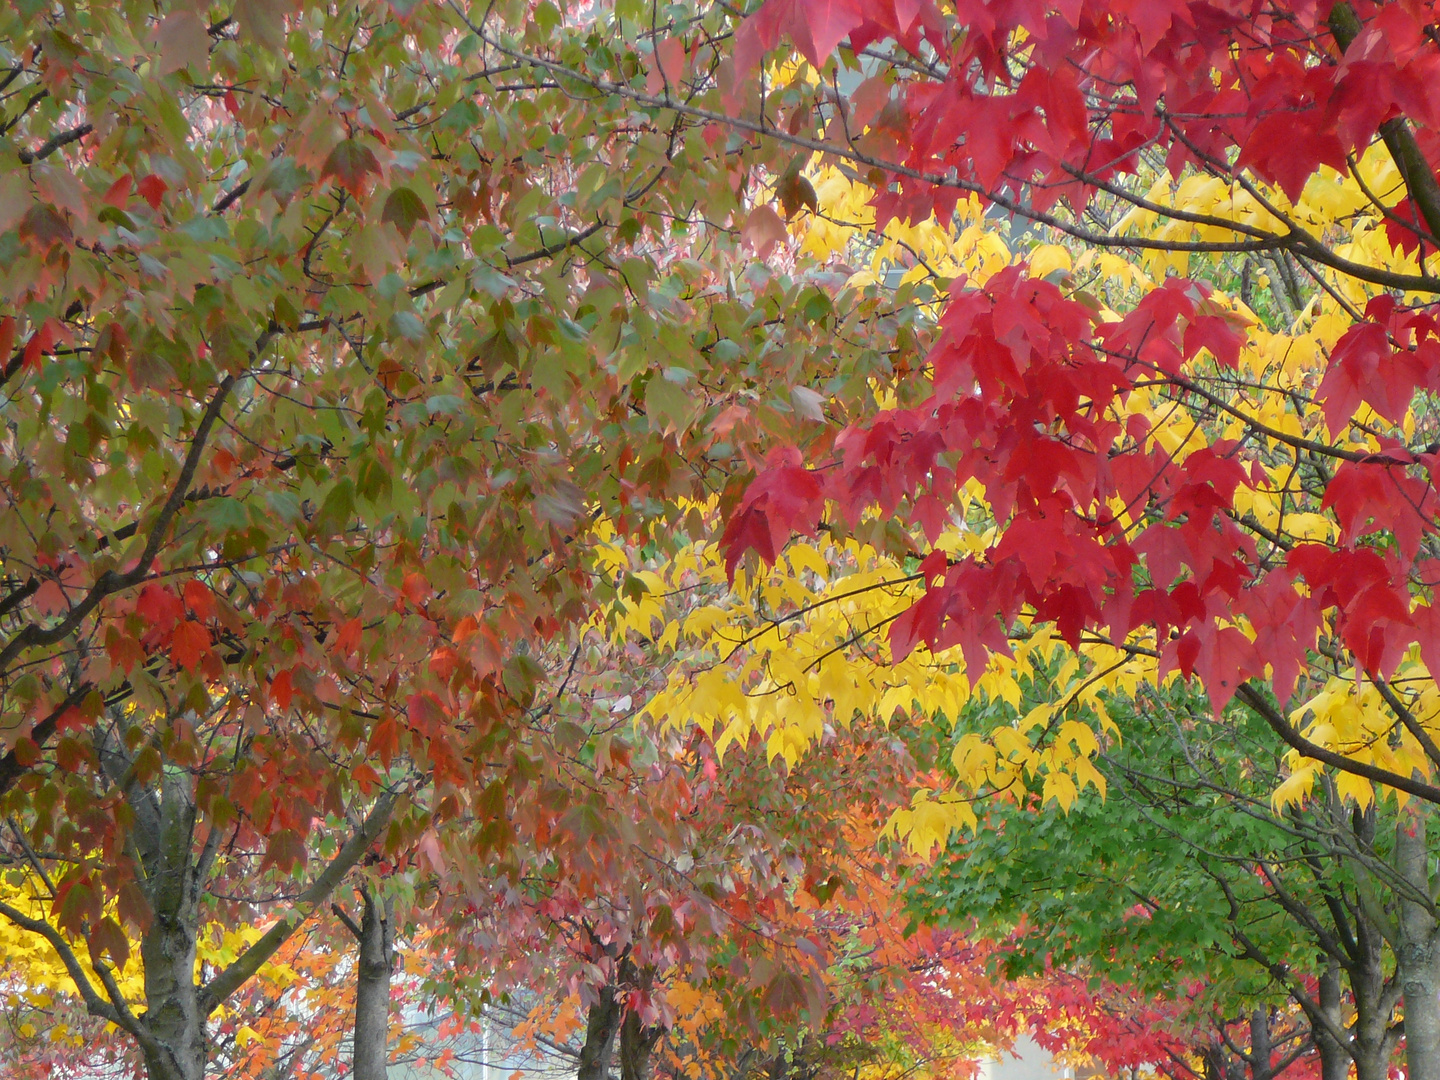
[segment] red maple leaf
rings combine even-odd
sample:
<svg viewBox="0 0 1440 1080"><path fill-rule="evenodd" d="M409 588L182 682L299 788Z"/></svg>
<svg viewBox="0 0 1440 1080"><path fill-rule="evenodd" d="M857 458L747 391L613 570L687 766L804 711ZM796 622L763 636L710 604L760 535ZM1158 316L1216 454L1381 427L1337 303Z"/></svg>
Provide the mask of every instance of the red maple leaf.
<svg viewBox="0 0 1440 1080"><path fill-rule="evenodd" d="M351 138L340 141L331 151L321 168L321 178L331 178L358 198L363 197L371 176L380 173L380 164L373 151L358 139Z"/></svg>
<svg viewBox="0 0 1440 1080"><path fill-rule="evenodd" d="M209 631L200 623L187 619L176 626L171 642L171 659L173 664L187 671L193 671L210 650L211 640Z"/></svg>

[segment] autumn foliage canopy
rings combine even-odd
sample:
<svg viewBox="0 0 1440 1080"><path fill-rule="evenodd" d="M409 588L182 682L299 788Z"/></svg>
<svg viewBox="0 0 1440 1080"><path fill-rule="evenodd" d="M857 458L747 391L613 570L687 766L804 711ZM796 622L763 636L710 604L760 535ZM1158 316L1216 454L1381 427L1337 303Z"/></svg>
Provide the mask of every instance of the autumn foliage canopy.
<svg viewBox="0 0 1440 1080"><path fill-rule="evenodd" d="M1440 17L1432 0L765 0L757 5L406 2L16 3L0 12L0 849L15 1068L131 1068L165 1080L348 1070L372 1080L422 1042L401 1030L392 997L459 1034L498 1009L528 1048L550 1045L583 1080L649 1076L969 1076L977 1059L1030 1035L1067 1060L1171 1074L1385 1076L1403 1038L1410 1076L1440 1076L1440 912L1425 821L1440 802L1440 606L1436 606L1440 364ZM988 860L986 843L1044 836L1055 813L1094 823L1096 865L1049 867L1094 918L1077 926ZM1218 957L1205 963L1136 923L1183 927ZM1116 787L1144 814L1105 810Z"/></svg>

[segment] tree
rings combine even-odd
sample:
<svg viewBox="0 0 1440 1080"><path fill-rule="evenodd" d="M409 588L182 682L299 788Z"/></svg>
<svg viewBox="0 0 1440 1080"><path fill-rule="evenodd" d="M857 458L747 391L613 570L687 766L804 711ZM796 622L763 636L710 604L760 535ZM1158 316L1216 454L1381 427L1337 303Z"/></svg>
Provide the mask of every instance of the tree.
<svg viewBox="0 0 1440 1080"><path fill-rule="evenodd" d="M1346 806L1332 790L1310 805L1273 814L1270 788L1278 768L1269 728L1244 709L1231 709L1222 724L1197 725L1192 718L1207 709L1203 699L1174 685L1115 712L1129 738L1105 749L1098 765L1110 785L1107 798L1087 793L1065 814L1053 805L1039 809L1037 790L991 806L971 839L952 846L933 872L917 882L921 908L929 917L978 918L986 928L1017 931L1016 968L1081 965L1159 994L1174 986L1200 986L1195 1007L1217 1018L1215 1041L1222 1054L1228 1026L1261 1016L1256 1032L1268 1035L1263 1019L1288 1006L1290 1030L1300 1039L1274 1060L1276 1068L1316 1054L1322 1077L1344 1077L1353 1063L1359 1076L1386 1076L1403 1028L1411 1061L1426 1051L1424 1030L1399 1023L1401 914L1415 893L1401 875L1392 838L1406 816L1382 805ZM1248 1066L1256 1077L1273 1065L1267 1051ZM992 720L976 714L963 726L981 729ZM1047 692L1027 686L1031 702Z"/></svg>
<svg viewBox="0 0 1440 1080"><path fill-rule="evenodd" d="M3 468L0 798L21 827L8 841L50 912L0 911L59 950L90 1011L128 1031L155 1077L201 1077L217 1012L367 859L399 860L469 797L525 766L515 742L538 675L532 655L589 614L588 531L601 516L622 526L679 518L676 499L722 490L756 443L818 431L813 381L832 380L852 399L869 400L868 373L882 368L887 298L770 270L753 258L775 215L750 217L748 171L782 150L732 152L703 125L621 97L581 110L545 70L506 58L516 46L637 86L710 81L729 16L677 10L659 27L640 9L561 18L551 5L474 12L368 3L336 10L289 6L9 9L0 17L7 146L0 183ZM244 916L266 930L228 966L195 979L195 953L207 924ZM121 987L130 953L145 956L143 1002Z"/></svg>

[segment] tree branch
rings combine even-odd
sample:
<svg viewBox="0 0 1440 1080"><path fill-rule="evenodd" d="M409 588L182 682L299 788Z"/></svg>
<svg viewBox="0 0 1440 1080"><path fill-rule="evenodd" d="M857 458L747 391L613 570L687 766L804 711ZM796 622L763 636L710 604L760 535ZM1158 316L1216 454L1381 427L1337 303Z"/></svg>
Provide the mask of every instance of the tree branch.
<svg viewBox="0 0 1440 1080"><path fill-rule="evenodd" d="M1407 121L1402 115L1381 123L1379 131L1411 198L1416 205L1428 228L1432 242L1440 243L1440 186ZM1343 0L1332 7L1328 24L1343 55L1364 27L1350 3Z"/></svg>
<svg viewBox="0 0 1440 1080"><path fill-rule="evenodd" d="M75 689L44 718L32 727L29 738L41 747L54 732L61 717L83 700L94 687L88 680ZM0 758L0 796L8 791L20 777L29 771L30 766L21 763L14 748Z"/></svg>
<svg viewBox="0 0 1440 1080"><path fill-rule="evenodd" d="M46 920L29 918L17 909L0 901L0 914L20 928L44 938L55 950L91 1015L97 1016L123 1028L138 1039L142 1036L137 1029L129 1025L115 1007L101 998L63 935Z"/></svg>
<svg viewBox="0 0 1440 1080"><path fill-rule="evenodd" d="M103 599L140 581L147 573L163 542L175 515L184 503L210 433L237 378L232 373L221 381L200 419L184 462L175 483L160 510L144 547L132 569L124 573L108 570L98 578L87 594L74 606L60 623L48 629L33 621L18 631L0 651L0 672L6 669L24 649L52 644L70 635ZM272 334L268 330L257 344L255 352L259 353L270 340Z"/></svg>
<svg viewBox="0 0 1440 1080"><path fill-rule="evenodd" d="M337 902L330 905L333 914L335 914L352 934L357 941L363 941L363 933L361 929Z"/></svg>
<svg viewBox="0 0 1440 1080"><path fill-rule="evenodd" d="M1350 758L1321 746L1303 736L1246 681L1237 689L1236 696L1267 723L1282 740L1303 755L1343 771L1410 794L1433 804L1440 805L1440 787Z"/></svg>
<svg viewBox="0 0 1440 1080"><path fill-rule="evenodd" d="M24 150L18 151L18 158L23 165L29 165L42 160L54 153L56 150L89 134L93 129L92 124L86 123L63 132L56 134L34 151Z"/></svg>
<svg viewBox="0 0 1440 1080"><path fill-rule="evenodd" d="M203 1015L209 1015L256 973L259 969L309 917L315 905L325 900L377 839L386 826L398 800L397 794L387 791L381 795L357 832L353 834L313 883L297 898L293 910L272 925L268 931L233 962L202 988L200 995L200 1008Z"/></svg>
<svg viewBox="0 0 1440 1080"><path fill-rule="evenodd" d="M815 152L825 154L929 185L978 195L1009 213L1049 227L1083 243L1113 249L1203 253L1288 251L1303 255L1349 277L1387 287L1440 294L1440 279L1426 274L1403 274L1343 258L1297 227L1289 234L1267 234L1257 239L1226 241L1166 241L1096 232L1025 204L1022 198L957 175L954 169L945 174L933 173L869 155L854 148L780 130L768 124L726 114L637 90L628 85L589 75L546 58L529 55L504 45L474 22L451 0L451 8L482 41L509 58L606 95L614 95L644 106L677 113ZM1249 228L1232 222L1226 225L1241 235Z"/></svg>

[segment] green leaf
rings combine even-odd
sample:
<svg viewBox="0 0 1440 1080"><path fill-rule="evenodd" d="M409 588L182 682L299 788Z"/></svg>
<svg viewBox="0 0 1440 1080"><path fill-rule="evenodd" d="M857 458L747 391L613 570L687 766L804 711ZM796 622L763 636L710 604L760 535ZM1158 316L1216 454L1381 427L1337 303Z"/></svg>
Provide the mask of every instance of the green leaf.
<svg viewBox="0 0 1440 1080"><path fill-rule="evenodd" d="M646 412L656 430L684 433L694 421L703 402L698 391L692 392L663 377L651 377L648 382L645 391L645 406Z"/></svg>
<svg viewBox="0 0 1440 1080"><path fill-rule="evenodd" d="M401 233L408 238L417 223L430 220L429 211L421 197L408 187L398 187L391 191L385 202L380 220L394 224Z"/></svg>

